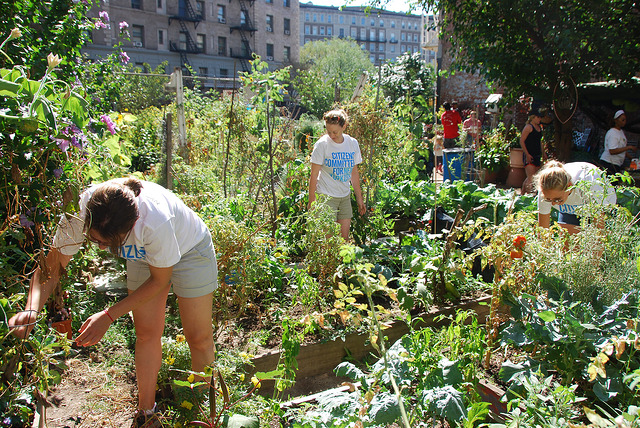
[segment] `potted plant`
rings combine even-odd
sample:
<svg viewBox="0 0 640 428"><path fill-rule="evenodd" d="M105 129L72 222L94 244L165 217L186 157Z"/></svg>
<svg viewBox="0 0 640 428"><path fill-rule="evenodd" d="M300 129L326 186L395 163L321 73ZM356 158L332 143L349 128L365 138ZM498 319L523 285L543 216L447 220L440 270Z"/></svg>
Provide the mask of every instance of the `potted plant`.
<svg viewBox="0 0 640 428"><path fill-rule="evenodd" d="M475 155L476 159L476 163L482 171L482 182L485 183L495 182L500 172L504 169L509 166L509 148L510 144L503 134L504 127L497 127L487 135L476 149Z"/></svg>

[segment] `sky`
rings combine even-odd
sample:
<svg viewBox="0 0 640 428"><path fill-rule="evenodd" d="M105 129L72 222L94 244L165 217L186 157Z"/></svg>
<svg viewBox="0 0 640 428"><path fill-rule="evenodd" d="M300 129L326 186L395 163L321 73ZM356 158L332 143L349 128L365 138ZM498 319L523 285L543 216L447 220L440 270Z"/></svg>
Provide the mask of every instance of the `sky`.
<svg viewBox="0 0 640 428"><path fill-rule="evenodd" d="M355 0L347 4L347 0L300 0L300 4L305 4L309 2L309 1L315 5L324 6L333 6L338 7L342 5L352 6L356 6L365 5L370 2L366 0ZM399 0L390 0L383 8L388 11L397 12L409 12L409 7L407 1ZM419 10L416 10L411 13L415 14L419 14L423 11ZM383 2L386 0L382 0Z"/></svg>

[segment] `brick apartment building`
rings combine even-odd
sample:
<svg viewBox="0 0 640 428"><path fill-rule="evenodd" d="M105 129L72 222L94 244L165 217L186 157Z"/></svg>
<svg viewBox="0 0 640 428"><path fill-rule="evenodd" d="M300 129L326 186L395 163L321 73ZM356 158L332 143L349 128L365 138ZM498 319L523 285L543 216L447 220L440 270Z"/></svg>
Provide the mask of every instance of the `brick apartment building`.
<svg viewBox="0 0 640 428"><path fill-rule="evenodd" d="M350 38L354 40L365 50L369 53L370 60L376 65L392 60L406 52L414 53L418 52L422 53L424 18L420 15L383 11L373 11L368 14L360 7L346 7L342 8L331 6L316 6L311 2L299 4L300 18L300 46L309 42L333 38ZM425 58L428 62L432 58Z"/></svg>
<svg viewBox="0 0 640 428"><path fill-rule="evenodd" d="M110 21L109 28L97 28L92 31L91 37L92 43L83 50L91 60L106 56L112 52L115 45L120 42L133 63L141 66L146 63L153 69L167 60L166 73L181 65L188 74L186 64L199 76L220 77L233 77L234 71L247 71L253 53L258 54L275 69L299 61L299 0L103 0L92 12L92 16L98 17L100 11L107 11ZM120 36L120 22L127 22L130 40L123 40Z"/></svg>

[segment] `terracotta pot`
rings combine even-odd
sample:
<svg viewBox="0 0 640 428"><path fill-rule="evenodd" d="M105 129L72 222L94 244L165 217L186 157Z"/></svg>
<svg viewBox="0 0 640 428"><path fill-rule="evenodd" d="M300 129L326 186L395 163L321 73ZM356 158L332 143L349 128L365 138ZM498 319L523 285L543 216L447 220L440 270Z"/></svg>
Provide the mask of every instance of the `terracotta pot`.
<svg viewBox="0 0 640 428"><path fill-rule="evenodd" d="M57 331L62 334L66 333L67 337L67 339L71 340L73 335L72 326L71 327L72 319L68 319L66 320L54 322L51 323L51 327L55 329Z"/></svg>
<svg viewBox="0 0 640 428"><path fill-rule="evenodd" d="M483 185L490 183L496 183L499 173L499 171L490 171L487 169L483 169L482 172L482 179L481 181Z"/></svg>
<svg viewBox="0 0 640 428"><path fill-rule="evenodd" d="M524 163L523 156L524 152L522 148L511 148L510 151L510 166L513 168L524 168Z"/></svg>
<svg viewBox="0 0 640 428"><path fill-rule="evenodd" d="M517 168L519 167L511 167L506 181L506 186L514 188L521 188L523 183L526 178L526 172L523 167Z"/></svg>

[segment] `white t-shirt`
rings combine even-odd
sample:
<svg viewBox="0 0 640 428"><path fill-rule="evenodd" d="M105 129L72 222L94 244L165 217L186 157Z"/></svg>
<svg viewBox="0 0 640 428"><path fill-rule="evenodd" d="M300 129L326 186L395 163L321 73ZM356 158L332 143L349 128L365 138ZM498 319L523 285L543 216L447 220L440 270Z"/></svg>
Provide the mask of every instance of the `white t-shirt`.
<svg viewBox="0 0 640 428"><path fill-rule="evenodd" d="M343 133L344 142L340 143L335 143L329 136L325 134L315 143L313 151L311 155L311 163L321 165L321 169L319 174L316 191L318 193L327 195L333 197L345 197L350 195L350 186L352 169L362 162L361 152L357 140Z"/></svg>
<svg viewBox="0 0 640 428"><path fill-rule="evenodd" d="M623 131L616 128L610 128L605 135L604 150L600 159L615 165L620 166L624 163L625 157L625 152L613 155L608 150L620 148L627 146L627 140Z"/></svg>
<svg viewBox="0 0 640 428"><path fill-rule="evenodd" d="M204 239L209 233L203 221L175 195L170 191L154 183L143 181L141 192L137 198L139 217L120 250L120 255L128 260L141 261L155 267L171 267L178 263L183 255ZM62 216L52 245L65 255L74 255L80 248L84 240L83 230L86 206L92 194L101 184L92 186L80 195L80 216Z"/></svg>
<svg viewBox="0 0 640 428"><path fill-rule="evenodd" d="M571 183L575 185L580 182L590 182L588 194L584 192L582 188L576 187L571 188L571 192L563 205L553 205L549 202L545 201L541 191L538 194L538 206L539 214L550 214L552 208L564 213L575 214L576 209L588 202L600 203L604 205L616 204L616 195L615 191L611 185L603 181L603 171L598 168L594 165L586 162L575 162L565 164L564 167L571 176Z"/></svg>

